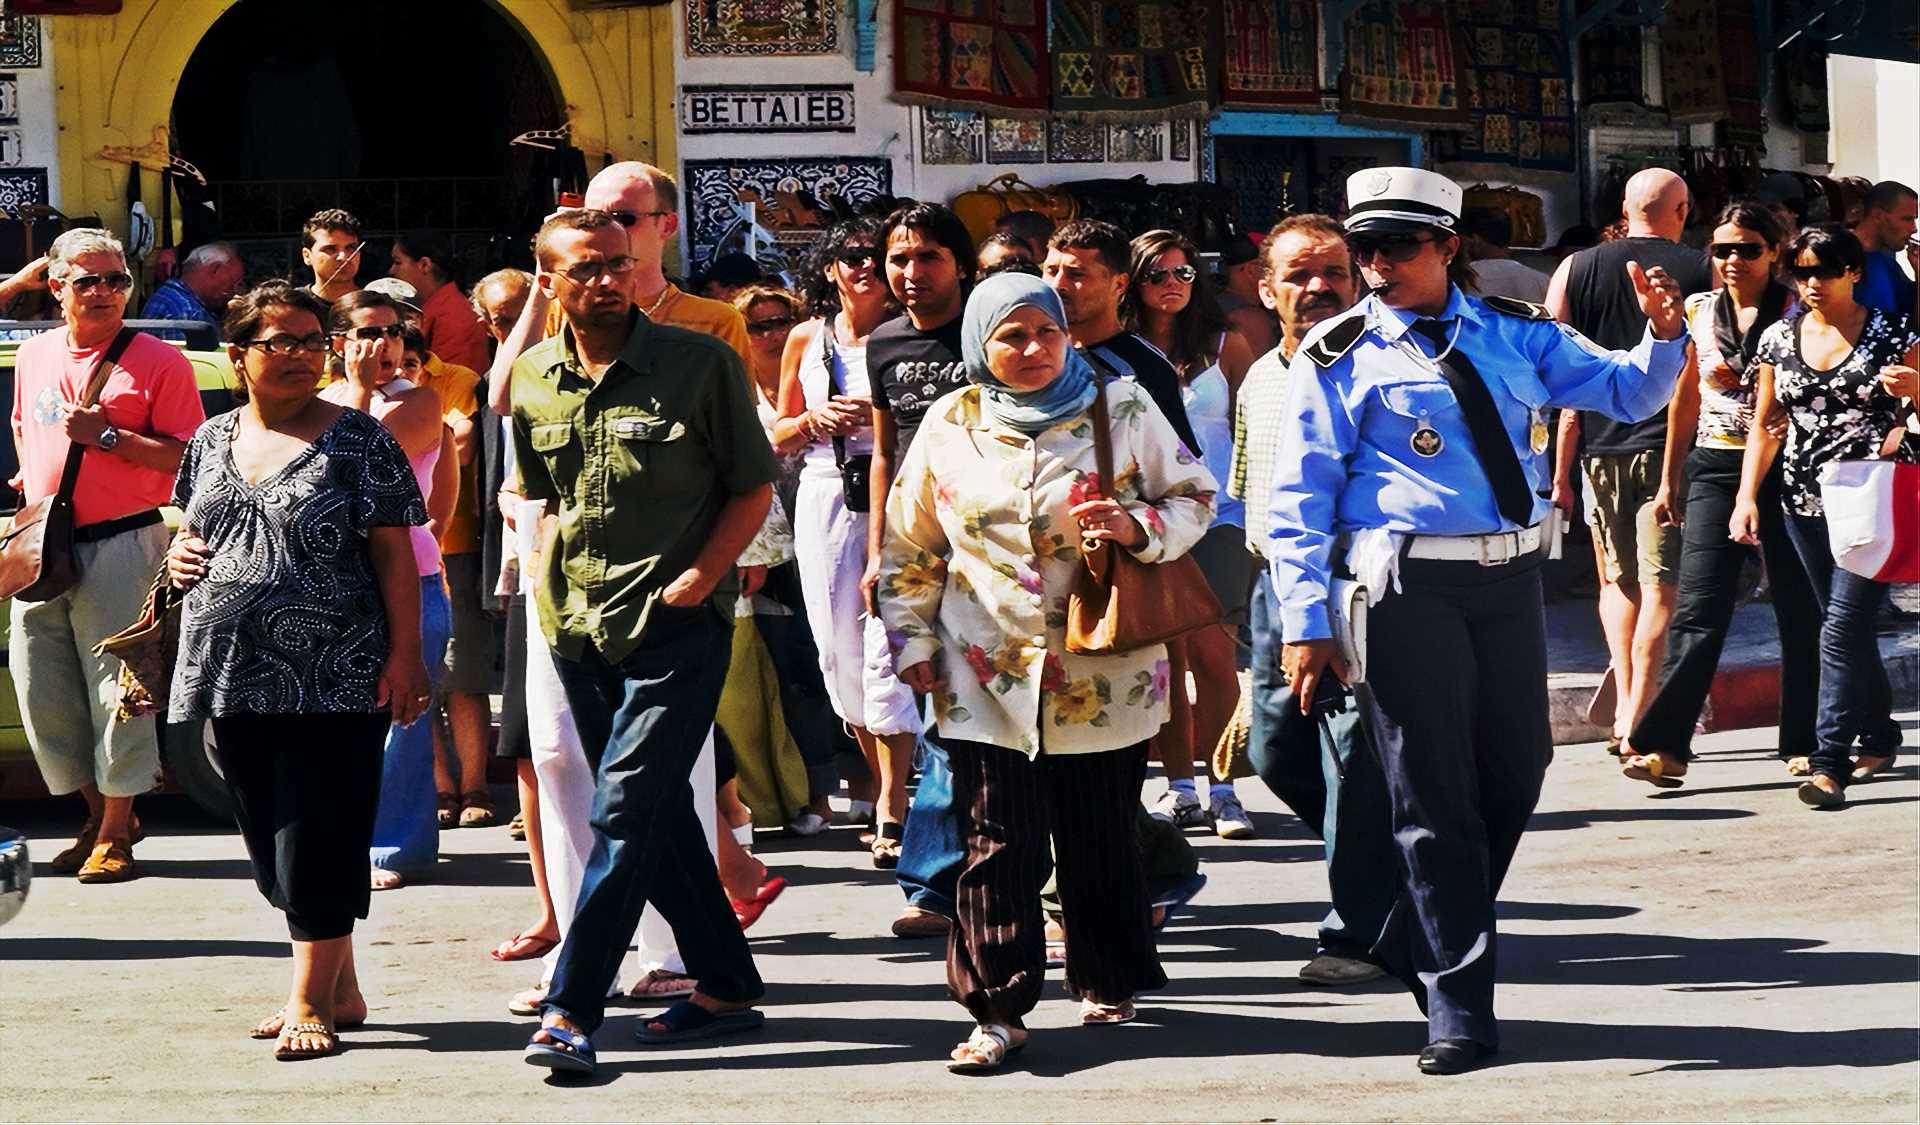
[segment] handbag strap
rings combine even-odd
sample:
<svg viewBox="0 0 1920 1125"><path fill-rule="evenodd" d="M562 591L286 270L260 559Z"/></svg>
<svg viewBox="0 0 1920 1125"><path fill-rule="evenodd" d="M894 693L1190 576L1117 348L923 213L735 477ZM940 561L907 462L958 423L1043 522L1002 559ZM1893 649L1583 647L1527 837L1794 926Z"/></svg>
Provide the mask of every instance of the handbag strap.
<svg viewBox="0 0 1920 1125"><path fill-rule="evenodd" d="M1101 494L1109 499L1114 498L1114 458L1111 443L1109 416L1105 396L1105 389L1110 380L1096 375L1096 393L1091 405L1091 416L1096 465L1101 481Z"/></svg>
<svg viewBox="0 0 1920 1125"><path fill-rule="evenodd" d="M837 313L825 318L820 336L822 361L827 380L830 398L844 394L837 368L837 348L835 342ZM835 434L832 439L836 467L844 467L847 462L845 435Z"/></svg>
<svg viewBox="0 0 1920 1125"><path fill-rule="evenodd" d="M135 329L124 325L96 362L79 405L83 410L95 405L113 369L136 333ZM72 441L56 495L60 503L70 502L77 485L77 479L87 447Z"/></svg>

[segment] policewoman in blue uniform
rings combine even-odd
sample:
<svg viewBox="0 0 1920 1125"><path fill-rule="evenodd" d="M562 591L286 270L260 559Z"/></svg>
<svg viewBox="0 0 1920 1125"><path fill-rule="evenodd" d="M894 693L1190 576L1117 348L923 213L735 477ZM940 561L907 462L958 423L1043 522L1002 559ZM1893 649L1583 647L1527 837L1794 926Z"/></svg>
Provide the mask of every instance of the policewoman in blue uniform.
<svg viewBox="0 0 1920 1125"><path fill-rule="evenodd" d="M1429 1019L1429 1039L1418 1066L1429 1075L1462 1072L1496 1049L1494 899L1537 799L1551 754L1540 565L1548 546L1548 417L1558 407L1597 411L1628 422L1664 408L1686 355L1680 290L1661 270L1627 266L1650 329L1632 352L1604 351L1529 302L1466 295L1458 283L1470 279L1456 232L1462 190L1444 177L1413 168L1375 168L1349 177L1347 238L1371 293L1347 313L1316 326L1291 360L1281 448L1271 499L1270 566L1283 634L1282 669L1307 710L1332 676L1348 681L1386 779L1403 886L1372 954L1410 987ZM1368 591L1355 599L1348 580Z"/></svg>

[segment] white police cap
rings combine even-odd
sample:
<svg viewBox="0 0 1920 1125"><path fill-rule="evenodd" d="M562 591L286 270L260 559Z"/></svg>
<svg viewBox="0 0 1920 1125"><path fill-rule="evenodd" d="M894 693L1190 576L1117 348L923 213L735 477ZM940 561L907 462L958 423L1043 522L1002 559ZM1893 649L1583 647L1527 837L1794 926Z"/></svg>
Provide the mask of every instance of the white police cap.
<svg viewBox="0 0 1920 1125"><path fill-rule="evenodd" d="M1362 170L1351 175L1347 182L1348 215L1345 221L1346 231L1396 231L1435 227L1450 231L1454 229L1461 213L1462 189L1450 179L1423 169L1404 167L1381 167Z"/></svg>

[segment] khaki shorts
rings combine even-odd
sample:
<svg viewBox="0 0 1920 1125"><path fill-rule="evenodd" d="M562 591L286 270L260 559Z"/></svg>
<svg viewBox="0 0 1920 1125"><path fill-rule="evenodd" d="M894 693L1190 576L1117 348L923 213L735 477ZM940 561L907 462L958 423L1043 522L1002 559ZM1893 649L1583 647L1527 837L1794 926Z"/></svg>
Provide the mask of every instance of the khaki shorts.
<svg viewBox="0 0 1920 1125"><path fill-rule="evenodd" d="M1663 455L1661 449L1636 453L1596 455L1582 458L1590 504L1586 518L1600 551L1604 580L1621 585L1675 585L1683 535L1679 527L1660 527L1655 521L1653 504L1660 484Z"/></svg>

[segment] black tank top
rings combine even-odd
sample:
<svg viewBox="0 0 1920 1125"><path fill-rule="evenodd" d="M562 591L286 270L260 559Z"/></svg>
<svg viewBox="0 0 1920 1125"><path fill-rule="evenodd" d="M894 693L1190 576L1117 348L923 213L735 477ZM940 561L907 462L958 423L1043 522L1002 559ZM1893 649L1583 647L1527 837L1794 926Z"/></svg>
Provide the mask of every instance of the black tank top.
<svg viewBox="0 0 1920 1125"><path fill-rule="evenodd" d="M1708 259L1703 252L1657 237L1629 237L1582 250L1571 258L1565 291L1571 326L1607 349L1630 349L1638 344L1648 323L1640 310L1625 263L1636 260L1643 268L1661 266L1678 284L1684 296L1707 290L1712 285ZM1582 453L1590 455L1635 453L1663 448L1666 432L1666 410L1638 423L1622 423L1595 412L1582 412Z"/></svg>

